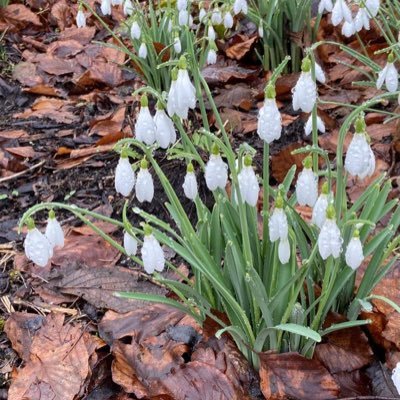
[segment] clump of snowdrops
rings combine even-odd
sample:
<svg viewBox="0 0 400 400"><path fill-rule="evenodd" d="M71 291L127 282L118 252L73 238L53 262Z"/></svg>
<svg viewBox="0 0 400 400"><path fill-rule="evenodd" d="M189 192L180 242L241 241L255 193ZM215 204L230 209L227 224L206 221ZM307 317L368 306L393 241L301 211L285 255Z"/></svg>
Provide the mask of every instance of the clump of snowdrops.
<svg viewBox="0 0 400 400"><path fill-rule="evenodd" d="M153 281L170 289L179 300L142 293L117 293L118 296L168 304L186 312L201 324L207 316L222 326L216 336L229 333L241 351L254 366L258 368L258 353L266 350L295 351L309 357L323 336L333 331L369 323L369 320L357 320L361 308L371 309L372 290L397 260L395 253L400 240L396 233L400 225L400 208L397 200L388 200L392 182L383 175L376 178L353 205L348 202L345 189L349 176L365 179L375 173L375 158L366 129L364 114L382 101L396 96L390 92L384 93L354 108L340 128L336 157L333 162L318 144L318 131L326 130L317 113L318 83L325 80L323 71L314 58L315 45L307 50L301 66L301 74L293 90L293 109L310 114L304 131L312 136L312 144L296 151L306 155L303 167L295 180L296 168L292 166L281 185L275 188L270 186L269 153L271 143L279 140L282 132L282 119L276 102L275 81L289 61L288 57L276 68L265 89L265 101L258 114L258 135L263 144L263 169L256 172L254 165L255 150L245 143L234 149L211 92L201 73L197 57L188 51L171 61L171 84L165 93L148 86L140 89L134 95L141 94L141 109L136 119L135 138L120 140L114 148L120 157L115 174L115 190L127 199L120 221L76 206L59 203L44 203L33 207L23 215L19 226L27 225L28 233L24 244L27 257L39 266L44 266L50 261L54 247L63 245L63 232L53 211L60 208L69 211L150 274ZM157 148L165 149L167 154L179 154L187 163L187 171L181 180L185 196L193 202L197 211L197 219L194 223L188 216L175 189L168 180L154 155ZM216 118L217 130L213 131L208 124L207 115L202 114L203 128L196 132L210 143L208 159L203 159L185 128L191 110L203 101L203 95L208 101ZM156 174L169 201L165 205L173 221L173 226L142 210L141 203L154 201L154 175ZM164 247L169 247L190 266L194 279L182 276L173 264L165 260ZM112 223L125 231L122 245L97 227L89 217ZM34 226L33 215L44 209L51 210L45 235ZM215 201L212 209L207 208L199 195L198 182L203 178ZM347 321L324 328L324 320L331 310L347 315ZM298 204L312 209L312 221L306 221L296 208ZM130 207L144 222L134 226L127 217ZM181 276L179 281L166 278L162 273L167 267ZM355 283L356 270L364 263L365 270L357 287ZM181 27L183 36L195 37L188 24ZM344 157L344 140L347 135L351 135L351 143ZM157 102L155 110L150 110L148 96L152 96ZM379 297L398 310L398 306L386 298ZM228 324L219 318L221 311L227 316ZM257 211L262 196L262 212ZM379 227L384 218L390 222ZM262 222L259 230L259 215Z"/></svg>

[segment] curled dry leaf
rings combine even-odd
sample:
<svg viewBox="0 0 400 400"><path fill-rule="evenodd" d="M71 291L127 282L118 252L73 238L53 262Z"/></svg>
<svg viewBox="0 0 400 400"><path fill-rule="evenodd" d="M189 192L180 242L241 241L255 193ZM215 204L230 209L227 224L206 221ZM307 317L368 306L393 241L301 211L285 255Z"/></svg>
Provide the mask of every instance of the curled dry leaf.
<svg viewBox="0 0 400 400"><path fill-rule="evenodd" d="M89 359L96 349L96 345L93 345L93 340L90 335L79 327L68 324L64 325L64 314L50 314L43 325L33 338L31 348L29 360L24 367L19 370L11 385L8 396L9 400L33 399L54 400L73 400L81 390L89 373Z"/></svg>
<svg viewBox="0 0 400 400"><path fill-rule="evenodd" d="M260 354L260 367L261 389L264 396L267 399L275 400L288 398L302 400L323 400L337 397L339 393L339 386L327 369L316 359L307 359L297 353L288 353L278 354L270 352Z"/></svg>
<svg viewBox="0 0 400 400"><path fill-rule="evenodd" d="M258 37L257 35L250 37L245 36L238 33L233 40L233 44L228 47L225 51L226 56L233 59L240 60L250 51L254 43Z"/></svg>

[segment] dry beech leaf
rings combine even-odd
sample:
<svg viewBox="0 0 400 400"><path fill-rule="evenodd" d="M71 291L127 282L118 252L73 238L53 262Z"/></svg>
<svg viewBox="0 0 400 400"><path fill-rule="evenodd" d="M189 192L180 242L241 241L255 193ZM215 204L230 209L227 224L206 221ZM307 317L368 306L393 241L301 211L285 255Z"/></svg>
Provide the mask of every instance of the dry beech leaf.
<svg viewBox="0 0 400 400"><path fill-rule="evenodd" d="M21 129L22 130L14 130L0 131L0 138L9 139L16 139L29 137L29 135L25 130Z"/></svg>
<svg viewBox="0 0 400 400"><path fill-rule="evenodd" d="M64 314L50 314L41 328L36 334L32 340L30 359L24 367L17 372L17 376L12 382L8 395L9 400L33 399L50 400L73 400L81 390L89 373L89 358L96 348L89 334L79 327L68 324L64 325Z"/></svg>
<svg viewBox="0 0 400 400"><path fill-rule="evenodd" d="M6 148L4 149L9 153L20 157L27 158L32 158L36 156L36 152L34 150L32 146L18 146L20 147Z"/></svg>
<svg viewBox="0 0 400 400"><path fill-rule="evenodd" d="M246 68L240 66L235 63L225 63L221 64L217 62L216 64L210 65L206 67L202 70L202 74L208 84L212 85L225 83L237 81L242 81L251 79L255 79L258 73L258 70Z"/></svg>
<svg viewBox="0 0 400 400"><path fill-rule="evenodd" d="M339 386L324 366L317 359L307 359L297 353L285 353L281 354L271 353L262 353L260 356L260 367L261 389L264 396L267 399L275 400L288 398L300 400L323 400L337 397L339 393Z"/></svg>
<svg viewBox="0 0 400 400"><path fill-rule="evenodd" d="M258 38L258 36L256 35L252 37L249 38L241 35L237 35L236 37L240 38L240 41L235 43L231 46L226 49L225 52L226 56L233 59L240 60L250 51L254 43Z"/></svg>
<svg viewBox="0 0 400 400"><path fill-rule="evenodd" d="M29 8L22 4L11 4L1 10L1 17L10 23L19 27L24 27L30 24L37 26L41 26L42 24L38 16L29 9Z"/></svg>

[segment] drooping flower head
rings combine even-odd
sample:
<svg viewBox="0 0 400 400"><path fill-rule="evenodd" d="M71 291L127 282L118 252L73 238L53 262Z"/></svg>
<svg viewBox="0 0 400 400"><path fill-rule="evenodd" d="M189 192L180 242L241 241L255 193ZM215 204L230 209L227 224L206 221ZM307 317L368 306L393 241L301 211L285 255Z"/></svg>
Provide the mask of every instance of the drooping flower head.
<svg viewBox="0 0 400 400"><path fill-rule="evenodd" d="M361 113L355 124L355 132L346 154L345 161L345 169L352 175L363 179L373 174L375 170L375 156L368 142L368 135L366 131L366 126L364 117Z"/></svg>
<svg viewBox="0 0 400 400"><path fill-rule="evenodd" d="M227 29L231 29L233 27L234 21L231 12L228 10L227 10L224 15L223 22L225 28Z"/></svg>
<svg viewBox="0 0 400 400"><path fill-rule="evenodd" d="M248 11L248 7L247 0L235 0L233 8L235 16L241 12L246 15Z"/></svg>
<svg viewBox="0 0 400 400"><path fill-rule="evenodd" d="M103 15L111 15L111 0L102 0L101 3L101 11Z"/></svg>
<svg viewBox="0 0 400 400"><path fill-rule="evenodd" d="M137 21L134 20L132 23L130 31L130 36L131 34L132 39L140 39L141 35L141 29Z"/></svg>
<svg viewBox="0 0 400 400"><path fill-rule="evenodd" d="M138 244L137 239L126 231L124 232L123 245L127 255L130 256L135 256L137 252L137 246Z"/></svg>
<svg viewBox="0 0 400 400"><path fill-rule="evenodd" d="M223 21L221 11L216 6L212 12L211 17L211 21L213 25L218 25L222 24Z"/></svg>
<svg viewBox="0 0 400 400"><path fill-rule="evenodd" d="M311 113L305 125L304 130L306 136L310 135L312 131L312 115ZM325 133L326 127L325 129L325 125L322 119L318 116L317 117L317 130L322 133Z"/></svg>
<svg viewBox="0 0 400 400"><path fill-rule="evenodd" d="M123 5L123 9L124 15L132 15L134 11L134 7L131 0L125 0Z"/></svg>
<svg viewBox="0 0 400 400"><path fill-rule="evenodd" d="M324 11L331 12L333 8L333 5L332 0L320 0L320 2L318 8L318 13L322 14Z"/></svg>
<svg viewBox="0 0 400 400"><path fill-rule="evenodd" d="M345 255L346 263L349 267L355 270L359 267L364 259L363 249L362 244L359 237L359 231L355 230L354 234L347 247Z"/></svg>
<svg viewBox="0 0 400 400"><path fill-rule="evenodd" d="M210 158L205 167L205 178L208 189L212 191L216 190L218 188L224 190L228 180L228 167L226 163L222 159L219 150L219 148L215 143L212 147L212 152Z"/></svg>
<svg viewBox="0 0 400 400"><path fill-rule="evenodd" d="M378 13L380 6L380 0L365 0L365 7L371 16L372 17L376 17Z"/></svg>
<svg viewBox="0 0 400 400"><path fill-rule="evenodd" d="M33 219L29 218L27 222L28 233L25 239L24 244L25 254L28 259L32 261L37 265L41 267L45 267L48 263L53 254L53 250L52 246L48 240L35 226Z"/></svg>
<svg viewBox="0 0 400 400"><path fill-rule="evenodd" d="M259 191L259 184L252 165L252 159L250 155L246 155L244 159L243 166L242 170L239 172L238 177L239 188L242 200L251 206L255 207L257 203L258 199Z"/></svg>
<svg viewBox="0 0 400 400"><path fill-rule="evenodd" d="M80 2L78 9L78 11L76 17L76 24L78 28L82 28L86 26L86 17L83 11L83 7L81 3Z"/></svg>
<svg viewBox="0 0 400 400"><path fill-rule="evenodd" d="M121 153L121 156L118 163L115 174L115 187L116 191L124 196L129 196L135 184L135 173L132 168L132 166L129 161L127 150L123 149Z"/></svg>
<svg viewBox="0 0 400 400"><path fill-rule="evenodd" d="M187 172L184 179L184 182L182 186L184 190L184 193L187 198L194 201L198 194L198 186L193 164L189 163L187 167Z"/></svg>
<svg viewBox="0 0 400 400"><path fill-rule="evenodd" d="M300 173L297 180L296 187L296 194L298 203L303 206L307 205L310 207L314 207L318 197L318 179L312 168L312 160L311 156L307 156L303 163L304 167Z"/></svg>
<svg viewBox="0 0 400 400"><path fill-rule="evenodd" d="M331 195L329 192L329 187L328 182L324 182L322 186L321 194L319 196L313 208L312 215L312 223L316 225L321 229L326 219L326 212L330 201Z"/></svg>
<svg viewBox="0 0 400 400"><path fill-rule="evenodd" d="M179 35L176 35L174 39L174 49L177 54L180 54L182 52L182 48L181 41L179 37Z"/></svg>
<svg viewBox="0 0 400 400"><path fill-rule="evenodd" d="M278 251L278 257L281 263L285 264L289 261L290 257L290 246L288 238L288 224L287 217L283 208L284 204L283 197L279 193L275 202L275 207L268 224L270 241L273 242L279 240Z"/></svg>
<svg viewBox="0 0 400 400"><path fill-rule="evenodd" d="M268 144L275 140L279 139L281 135L282 129L282 120L281 115L277 106L275 98L276 95L275 88L272 84L268 84L265 91L265 98L264 103L258 114L258 119L257 132L260 138L264 140Z"/></svg>
<svg viewBox="0 0 400 400"><path fill-rule="evenodd" d="M298 80L295 86L292 91L293 93L293 102L292 102L294 111L301 109L302 111L307 113L311 112L316 102L317 96L317 88L316 84L313 80L311 74L311 61L309 57L303 59L301 70L302 68L302 71Z"/></svg>
<svg viewBox="0 0 400 400"><path fill-rule="evenodd" d="M147 46L145 42L142 42L139 48L138 52L138 56L143 59L146 59L148 54Z"/></svg>
<svg viewBox="0 0 400 400"><path fill-rule="evenodd" d="M156 126L152 116L151 115L148 106L148 99L146 94L141 97L141 106L137 120L135 126L135 133L136 139L148 145L152 145L156 139Z"/></svg>
<svg viewBox="0 0 400 400"><path fill-rule="evenodd" d="M338 258L342 250L342 246L343 240L339 229L336 223L335 209L332 204L328 206L326 214L326 219L319 234L318 239L318 249L321 256L323 260L326 260L329 256L333 256L334 258Z"/></svg>
<svg viewBox="0 0 400 400"><path fill-rule="evenodd" d="M354 21L355 28L357 32L361 31L364 27L367 30L371 29L370 28L370 19L368 11L363 3L361 3L355 18Z"/></svg>
<svg viewBox="0 0 400 400"><path fill-rule="evenodd" d="M216 53L217 48L214 41L211 41L209 47L209 49L207 55L207 65L211 65L216 63L217 61L217 51Z"/></svg>
<svg viewBox="0 0 400 400"><path fill-rule="evenodd" d="M148 169L148 162L144 157L140 164L140 171L138 172L136 186L136 196L138 201L142 203L146 201L151 202L154 196L154 184L152 176Z"/></svg>
<svg viewBox="0 0 400 400"><path fill-rule="evenodd" d="M161 246L157 239L153 236L151 227L149 225L145 225L144 230L144 235L145 233L143 244L141 251L144 269L145 269L146 273L151 274L155 271L161 272L164 268L165 264L165 260L164 253Z"/></svg>
<svg viewBox="0 0 400 400"><path fill-rule="evenodd" d="M377 81L376 85L377 89L381 89L381 88L385 82L387 90L392 93L397 91L398 85L398 72L394 64L395 59L393 53L390 53L388 57L386 66L379 72Z"/></svg>
<svg viewBox="0 0 400 400"><path fill-rule="evenodd" d="M350 23L352 22L352 14L350 9L348 5L345 0L336 0L335 4L332 10L332 24L335 26L339 25L342 21L344 21Z"/></svg>
<svg viewBox="0 0 400 400"><path fill-rule="evenodd" d="M154 122L156 127L155 138L160 147L166 149L170 145L176 143L176 132L175 127L173 122L170 118L165 112L163 104L158 100L156 107L156 113L154 117Z"/></svg>
<svg viewBox="0 0 400 400"><path fill-rule="evenodd" d="M191 82L188 74L186 58L181 55L179 62L179 69L173 69L171 86L168 94L167 105L168 114L172 117L176 115L183 119L187 119L189 109L194 109L196 106L196 92L195 88Z"/></svg>
<svg viewBox="0 0 400 400"><path fill-rule="evenodd" d="M45 232L45 235L52 247L52 248L57 247L63 247L64 245L64 234L60 224L56 218L54 210L50 210L49 212L49 216Z"/></svg>

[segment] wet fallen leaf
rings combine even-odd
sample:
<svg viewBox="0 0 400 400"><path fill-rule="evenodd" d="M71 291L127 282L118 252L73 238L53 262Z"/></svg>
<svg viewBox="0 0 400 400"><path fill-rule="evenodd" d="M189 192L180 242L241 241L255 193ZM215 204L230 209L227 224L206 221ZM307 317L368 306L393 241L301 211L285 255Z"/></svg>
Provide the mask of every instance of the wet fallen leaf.
<svg viewBox="0 0 400 400"><path fill-rule="evenodd" d="M89 358L96 348L90 335L79 327L68 324L64 325L64 314L50 314L41 328L34 337L32 341L30 358L26 365L18 371L11 384L8 396L9 400L33 399L50 400L73 400L80 391L89 373Z"/></svg>
<svg viewBox="0 0 400 400"><path fill-rule="evenodd" d="M87 26L82 28L72 27L67 28L60 33L60 40L74 40L78 42L82 45L86 45L90 43L94 37L97 29L93 26ZM68 4L67 7L71 7Z"/></svg>
<svg viewBox="0 0 400 400"><path fill-rule="evenodd" d="M126 105L117 109L112 115L105 118L101 116L97 118L90 123L91 127L90 131L90 135L95 134L102 136L110 135L115 134L122 131L124 120L125 119Z"/></svg>
<svg viewBox="0 0 400 400"><path fill-rule="evenodd" d="M20 62L14 67L13 74L13 79L18 80L21 84L25 86L32 87L39 85L43 83L43 79L38 75L37 71L37 67L34 63L30 62Z"/></svg>
<svg viewBox="0 0 400 400"><path fill-rule="evenodd" d="M6 148L4 149L11 154L16 155L20 157L27 158L32 158L36 156L36 152L34 150L32 146L18 146L20 147L16 147L10 148L12 147Z"/></svg>
<svg viewBox="0 0 400 400"><path fill-rule="evenodd" d="M29 9L29 8L22 4L11 4L1 10L1 17L8 23L9 23L11 28L15 27L18 28L23 28L30 24L36 26L40 26L42 25L38 16Z"/></svg>
<svg viewBox="0 0 400 400"><path fill-rule="evenodd" d="M25 138L29 136L27 132L26 131L21 129L22 130L12 130L0 131L0 138L9 139L14 139Z"/></svg>
<svg viewBox="0 0 400 400"><path fill-rule="evenodd" d="M339 393L339 387L337 383L329 373L327 369L316 359L307 359L297 353L285 353L281 354L271 353L262 353L260 356L260 367L261 389L263 394L266 399L276 400L289 398L301 400L323 400L337 397Z"/></svg>
<svg viewBox="0 0 400 400"><path fill-rule="evenodd" d="M253 79L257 76L258 70L246 68L240 66L235 63L225 63L219 64L210 65L206 67L202 70L202 74L208 84L212 85L231 82L236 81L242 81L246 80Z"/></svg>
<svg viewBox="0 0 400 400"><path fill-rule="evenodd" d="M257 119L256 115L241 112L241 111L226 108L220 113L223 123L226 123L226 129L235 133L240 133L247 134L256 131L257 127Z"/></svg>
<svg viewBox="0 0 400 400"><path fill-rule="evenodd" d="M241 60L251 49L254 43L258 38L258 36L256 35L252 37L247 37L243 35L239 34L235 36L236 39L234 44L230 46L225 50L225 54L230 58L238 60Z"/></svg>

